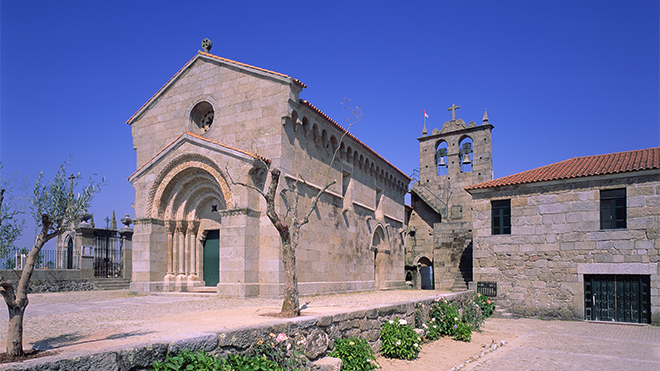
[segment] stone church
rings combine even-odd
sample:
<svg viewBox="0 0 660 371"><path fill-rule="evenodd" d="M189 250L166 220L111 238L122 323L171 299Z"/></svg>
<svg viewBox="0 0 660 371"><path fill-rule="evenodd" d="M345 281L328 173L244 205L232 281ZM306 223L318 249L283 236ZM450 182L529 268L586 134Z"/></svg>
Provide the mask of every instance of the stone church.
<svg viewBox="0 0 660 371"><path fill-rule="evenodd" d="M279 235L265 214L265 203L258 192L234 183L244 183L263 190L269 183L268 170L276 168L281 171L280 190L290 190L293 182L298 182L300 193L299 212L305 214L318 191L331 181L336 181L321 198L308 223L302 229L296 257L300 294L331 293L406 286L404 274L405 197L410 178L300 95L307 85L290 76L216 56L206 50L199 52L186 64L129 119L137 161L136 171L128 178L135 190L135 214L132 253L133 260L131 290L138 292L173 291L212 291L224 296L282 296L284 276ZM294 200L291 192L282 192L276 202L278 214L283 215Z"/></svg>

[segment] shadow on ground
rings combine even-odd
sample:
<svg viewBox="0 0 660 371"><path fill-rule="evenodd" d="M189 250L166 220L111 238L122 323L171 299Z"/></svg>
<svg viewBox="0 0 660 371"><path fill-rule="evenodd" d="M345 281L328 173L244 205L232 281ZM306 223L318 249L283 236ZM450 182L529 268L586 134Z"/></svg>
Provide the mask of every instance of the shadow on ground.
<svg viewBox="0 0 660 371"><path fill-rule="evenodd" d="M80 344L91 343L108 340L126 339L135 336L143 336L154 332L152 331L133 331L131 332L123 332L114 334L101 338L99 338L84 340L86 337L78 333L71 333L43 339L34 343L32 348L41 351L55 349L62 347Z"/></svg>

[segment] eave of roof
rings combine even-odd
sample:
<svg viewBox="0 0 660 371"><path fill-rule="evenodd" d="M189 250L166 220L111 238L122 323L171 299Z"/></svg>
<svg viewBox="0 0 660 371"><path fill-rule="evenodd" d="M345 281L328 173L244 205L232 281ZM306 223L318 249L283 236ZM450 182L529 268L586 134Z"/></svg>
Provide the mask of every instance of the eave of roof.
<svg viewBox="0 0 660 371"><path fill-rule="evenodd" d="M347 136L366 148L370 152L378 158L393 168L409 181L413 179L380 155L374 150L357 138L322 111L318 108L306 100L301 99L300 102L303 105L309 108L322 117L334 125L338 129L342 132Z"/></svg>
<svg viewBox="0 0 660 371"><path fill-rule="evenodd" d="M258 67L224 58L204 52L200 51L190 60L176 73L150 98L125 122L129 125L148 107L175 81L178 77L198 59L203 58L220 61L244 68L251 69L265 73L274 75L280 78L289 79L296 85L302 88L308 88L305 84L299 80L284 74Z"/></svg>
<svg viewBox="0 0 660 371"><path fill-rule="evenodd" d="M476 184L465 188L466 191L478 190L506 186L573 179L586 177L625 173L629 172L660 169L660 147L645 149L592 156L578 157L500 178Z"/></svg>

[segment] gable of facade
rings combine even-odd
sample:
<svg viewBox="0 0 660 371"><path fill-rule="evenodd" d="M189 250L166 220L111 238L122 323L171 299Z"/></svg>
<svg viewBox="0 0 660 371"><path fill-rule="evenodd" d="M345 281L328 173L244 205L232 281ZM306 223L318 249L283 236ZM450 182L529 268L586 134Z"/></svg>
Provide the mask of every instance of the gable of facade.
<svg viewBox="0 0 660 371"><path fill-rule="evenodd" d="M135 291L183 291L209 288L227 296L282 296L284 280L279 235L265 214L265 202L256 191L234 184L239 182L263 189L267 185L267 170L275 168L281 170L280 189L287 189L296 181L301 192L299 211L305 213L317 192L330 182L336 182L321 198L307 225L301 231L297 262L299 289L302 294L351 291L403 285L403 246L400 236L404 220L403 200L409 178L403 173L312 105L297 96L306 85L288 76L200 52L127 121L131 125L138 162L136 172L129 178L136 191L136 215L133 245L133 280L131 288ZM286 203L279 199L276 203L279 215L286 215Z"/></svg>
<svg viewBox="0 0 660 371"><path fill-rule="evenodd" d="M660 323L659 268L660 230L660 147L643 150L577 158L467 187L473 198L474 281L497 283L497 306L518 315L627 322Z"/></svg>

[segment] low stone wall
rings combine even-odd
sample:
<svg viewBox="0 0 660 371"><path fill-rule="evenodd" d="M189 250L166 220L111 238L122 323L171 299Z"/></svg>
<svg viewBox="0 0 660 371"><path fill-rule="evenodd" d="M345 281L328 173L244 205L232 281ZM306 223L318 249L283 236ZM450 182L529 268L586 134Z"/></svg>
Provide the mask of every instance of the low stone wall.
<svg viewBox="0 0 660 371"><path fill-rule="evenodd" d="M30 281L29 290L30 293L56 292L67 291L89 291L95 289L87 270L75 269L62 270L49 269L45 270L34 270ZM22 273L22 270L0 270L0 274L6 280L16 285Z"/></svg>
<svg viewBox="0 0 660 371"><path fill-rule="evenodd" d="M376 352L380 350L380 328L383 323L395 318L405 319L410 323L414 323L414 314L418 304L431 304L436 298L431 298L376 306L331 314L279 320L255 325L223 330L213 333L188 334L147 343L104 349L93 352L75 352L54 356L40 358L19 363L3 365L0 370L84 370L133 371L149 369L156 361L165 361L168 354L175 354L185 349L193 351L202 350L218 356L243 352L259 339L267 339L271 334L285 333L290 336L300 335L306 338L305 355L312 361L320 359L333 348L337 338L358 336L367 339ZM473 297L473 291L443 295L446 300Z"/></svg>

